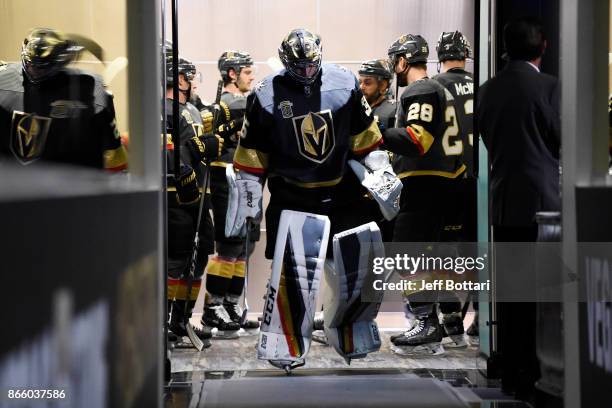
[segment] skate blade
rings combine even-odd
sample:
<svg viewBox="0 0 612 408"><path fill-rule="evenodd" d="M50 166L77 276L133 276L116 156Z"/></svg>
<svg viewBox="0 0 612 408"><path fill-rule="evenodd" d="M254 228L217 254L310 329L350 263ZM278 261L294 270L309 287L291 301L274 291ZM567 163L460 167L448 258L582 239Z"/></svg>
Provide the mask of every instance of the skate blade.
<svg viewBox="0 0 612 408"><path fill-rule="evenodd" d="M195 348L191 341L188 337L181 337L179 341L174 343L173 349L195 349ZM211 347L212 343L211 343L210 339L201 340L204 349Z"/></svg>
<svg viewBox="0 0 612 408"><path fill-rule="evenodd" d="M223 331L216 328L213 328L211 331L214 339L225 339L229 340L232 339L236 339L240 337L239 332L241 330L229 331Z"/></svg>
<svg viewBox="0 0 612 408"><path fill-rule="evenodd" d="M203 340L198 337L192 325L188 323L186 325L186 329L188 337L193 345L198 351L202 351L204 348L204 344Z"/></svg>
<svg viewBox="0 0 612 408"><path fill-rule="evenodd" d="M258 335L260 330L259 328L253 329L247 329L241 328L238 332L239 337L249 337Z"/></svg>
<svg viewBox="0 0 612 408"><path fill-rule="evenodd" d="M479 346L480 344L480 340L479 336L468 336L468 339L469 345L474 346Z"/></svg>
<svg viewBox="0 0 612 408"><path fill-rule="evenodd" d="M285 360L268 360L269 363L273 366L280 369L285 370L286 374L290 375L293 369L301 367L305 365L305 361L304 359L300 359L295 361Z"/></svg>
<svg viewBox="0 0 612 408"><path fill-rule="evenodd" d="M468 345L463 335L450 335L452 336L445 337L442 343L444 347L449 348L457 349L462 348L466 348Z"/></svg>
<svg viewBox="0 0 612 408"><path fill-rule="evenodd" d="M395 353L399 355L441 355L445 353L444 347L439 343L428 343L423 345L413 346L397 346L393 344L391 346L391 350Z"/></svg>

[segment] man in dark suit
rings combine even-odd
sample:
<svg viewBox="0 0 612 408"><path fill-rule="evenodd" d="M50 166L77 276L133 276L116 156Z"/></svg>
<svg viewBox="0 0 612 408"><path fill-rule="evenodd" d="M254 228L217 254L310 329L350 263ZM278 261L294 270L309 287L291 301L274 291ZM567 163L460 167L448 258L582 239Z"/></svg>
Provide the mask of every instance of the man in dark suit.
<svg viewBox="0 0 612 408"><path fill-rule="evenodd" d="M491 222L493 226L493 239L498 242L533 242L537 240L536 211L560 211L559 170L560 131L559 102L560 87L556 78L540 72L540 63L547 44L541 25L533 19L520 19L507 24L504 29L504 41L509 62L505 68L481 87L477 104L478 127L490 156L491 170L490 183L491 205ZM539 375L538 363L535 352L535 302L497 304L498 348L502 372L502 389L528 397L533 394L533 386ZM513 285L512 300L532 300L532 296L524 291L529 287L522 277L534 276L528 271L534 271L533 259L524 253L517 257L496 260L497 288L503 280Z"/></svg>

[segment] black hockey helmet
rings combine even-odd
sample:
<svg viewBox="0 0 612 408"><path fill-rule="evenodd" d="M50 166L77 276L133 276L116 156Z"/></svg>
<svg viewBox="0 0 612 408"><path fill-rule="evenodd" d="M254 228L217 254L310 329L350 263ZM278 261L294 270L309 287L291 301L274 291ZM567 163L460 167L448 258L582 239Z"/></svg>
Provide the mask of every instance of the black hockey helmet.
<svg viewBox="0 0 612 408"><path fill-rule="evenodd" d="M472 49L470 44L463 34L459 31L453 32L443 32L440 36L436 48L438 59L441 62L449 60L464 60L472 57Z"/></svg>
<svg viewBox="0 0 612 408"><path fill-rule="evenodd" d="M391 69L387 60L369 60L362 63L359 69L358 74L365 76L372 76L376 77L380 80L381 79L391 80L393 75L392 74Z"/></svg>
<svg viewBox="0 0 612 408"><path fill-rule="evenodd" d="M173 86L173 52L171 43L168 42L164 45L165 49L165 60L166 80L166 84L168 87ZM186 59L179 57L178 66L179 74L183 74L185 78L189 82L193 80L196 74L196 68L194 64L190 61Z"/></svg>
<svg viewBox="0 0 612 408"><path fill-rule="evenodd" d="M283 40L278 50L280 60L289 74L298 82L304 84L310 84L315 80L321 70L322 58L322 51L321 40L319 36L304 29L294 29Z"/></svg>
<svg viewBox="0 0 612 408"><path fill-rule="evenodd" d="M23 71L30 82L34 83L38 83L51 77L72 61L76 59L84 47L77 44L69 39L61 32L47 28L36 28L31 30L24 40L22 45L21 56Z"/></svg>
<svg viewBox="0 0 612 408"><path fill-rule="evenodd" d="M229 50L222 53L218 61L218 68L221 74L222 79L226 82L230 81L229 70L232 69L237 73L235 74L240 74L241 69L245 67L253 66L253 60L250 54L244 51Z"/></svg>
<svg viewBox="0 0 612 408"><path fill-rule="evenodd" d="M429 48L426 40L421 35L405 34L397 39L389 48L388 51L389 61L393 70L400 56L404 56L409 64L420 63L426 63L429 55Z"/></svg>

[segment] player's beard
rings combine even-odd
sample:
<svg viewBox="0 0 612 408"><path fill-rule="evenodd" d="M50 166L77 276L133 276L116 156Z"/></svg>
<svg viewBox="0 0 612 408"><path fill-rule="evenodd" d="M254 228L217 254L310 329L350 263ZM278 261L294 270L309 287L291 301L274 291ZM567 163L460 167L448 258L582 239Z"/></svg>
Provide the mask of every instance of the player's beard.
<svg viewBox="0 0 612 408"><path fill-rule="evenodd" d="M191 92L191 88L190 86L187 90L179 88L179 92L185 96L185 101L187 102L191 102L191 98L192 94Z"/></svg>

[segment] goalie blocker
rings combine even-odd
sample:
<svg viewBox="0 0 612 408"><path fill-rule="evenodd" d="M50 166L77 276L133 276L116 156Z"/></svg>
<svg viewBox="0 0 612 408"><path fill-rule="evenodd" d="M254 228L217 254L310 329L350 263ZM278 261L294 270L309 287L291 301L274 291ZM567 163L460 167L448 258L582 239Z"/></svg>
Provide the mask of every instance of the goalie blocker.
<svg viewBox="0 0 612 408"><path fill-rule="evenodd" d="M331 221L327 217L315 214L284 210L281 215L275 247L271 278L268 287L257 351L257 357L287 371L303 365L311 343L315 310L321 275L325 261ZM380 348L380 340L375 320L382 297L375 302L365 303L361 301L361 289L374 277L370 263L374 256L384 256L380 232L374 222L334 235L334 254L336 261L326 274L330 290L325 307L326 333L335 349L348 363L353 358L361 358Z"/></svg>

